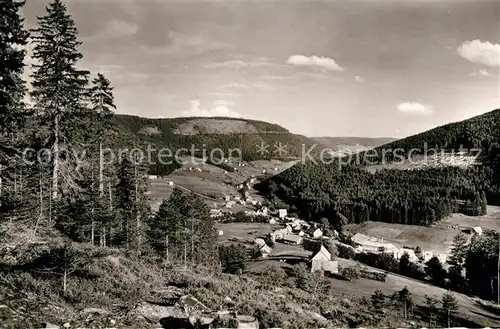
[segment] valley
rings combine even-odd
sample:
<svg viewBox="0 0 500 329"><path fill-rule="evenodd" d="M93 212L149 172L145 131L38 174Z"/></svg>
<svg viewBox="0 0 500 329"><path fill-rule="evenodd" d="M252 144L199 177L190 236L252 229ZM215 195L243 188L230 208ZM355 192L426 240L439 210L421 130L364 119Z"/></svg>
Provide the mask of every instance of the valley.
<svg viewBox="0 0 500 329"><path fill-rule="evenodd" d="M500 57L498 4L491 2L396 3L392 1L309 2L145 1L0 0L0 329L105 329L198 329L471 328L500 328L500 115L497 77Z"/></svg>

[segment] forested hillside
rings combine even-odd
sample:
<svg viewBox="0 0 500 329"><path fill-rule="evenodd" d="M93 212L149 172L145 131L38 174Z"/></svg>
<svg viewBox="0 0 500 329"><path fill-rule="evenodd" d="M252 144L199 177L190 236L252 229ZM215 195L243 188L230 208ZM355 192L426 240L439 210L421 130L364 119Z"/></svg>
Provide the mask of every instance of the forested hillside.
<svg viewBox="0 0 500 329"><path fill-rule="evenodd" d="M129 143L132 139L137 143L153 145L158 148L169 148L173 153L180 148L190 150L194 146L198 151L194 154L201 157L203 148L208 156L213 149L223 150L225 157L235 153L230 150L240 149L243 159L248 161L260 159L268 159L272 158L283 159L297 158L301 156L303 147L308 148L316 143L307 137L293 134L281 126L260 121L229 118L189 118L151 119L125 115L116 115L114 119L114 126L119 136ZM258 152L261 145L268 145L267 152ZM284 152L277 152L276 145L284 145ZM220 151L216 154L220 157Z"/></svg>
<svg viewBox="0 0 500 329"><path fill-rule="evenodd" d="M330 164L308 162L304 164L299 164L265 182L260 188L271 198L281 198L303 215L314 220L325 216L332 221L339 220L336 214L340 212L346 216L350 222L362 222L367 220L409 224L426 225L442 218L455 211L473 215L483 214L487 203L496 205L500 201L498 153L500 110L496 110L471 119L450 124L376 148L377 152L363 153L358 158L344 159L342 166L337 162ZM388 150L400 149L399 154L403 154L407 157L410 150L415 154L422 154L431 147L448 152L462 148L479 148L475 154L480 153L478 159L482 164L464 169L449 167L410 171L394 170L383 170L372 174L367 172L363 167L368 164L389 162L398 160Z"/></svg>

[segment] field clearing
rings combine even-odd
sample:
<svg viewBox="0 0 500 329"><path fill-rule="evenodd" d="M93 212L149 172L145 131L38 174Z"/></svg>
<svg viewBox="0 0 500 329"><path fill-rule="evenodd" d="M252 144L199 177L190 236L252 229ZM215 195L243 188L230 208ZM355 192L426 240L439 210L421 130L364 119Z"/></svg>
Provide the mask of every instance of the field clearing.
<svg viewBox="0 0 500 329"><path fill-rule="evenodd" d="M399 161L377 165L370 165L365 167L366 170L372 173L385 169L402 170L419 170L431 168L457 167L466 168L478 164L477 159L477 155L465 153L460 153L456 153L430 154L426 156L424 155L415 155L410 159L406 159ZM387 154L391 154L390 150L387 150Z"/></svg>
<svg viewBox="0 0 500 329"><path fill-rule="evenodd" d="M353 234L360 233L381 239L384 239L384 242L389 242L401 248L407 246L414 248L419 246L425 251L431 251L434 253L449 254L451 246L453 242L453 237L460 231L451 228L443 227L430 227L411 225L385 223L369 221L358 225L350 225L349 229Z"/></svg>
<svg viewBox="0 0 500 329"><path fill-rule="evenodd" d="M273 231L273 229L279 227L276 225L272 225L265 223L222 223L216 225L218 229L223 230L223 236L219 236L219 241L223 242L234 242L238 241L244 243L249 244L253 243L256 238L262 238Z"/></svg>
<svg viewBox="0 0 500 329"><path fill-rule="evenodd" d="M457 225L460 227L473 227L480 226L483 230L486 229L500 231L500 206L487 206L487 214L483 216L474 217L461 214L454 214L446 218L440 222L437 226L453 225Z"/></svg>
<svg viewBox="0 0 500 329"><path fill-rule="evenodd" d="M353 233L361 233L391 242L398 247L410 246L414 248L418 246L425 250L448 255L453 242L453 237L463 229L478 226L484 229L488 229L500 231L500 207L492 206L488 206L486 215L474 217L461 214L454 214L437 223L433 227L375 222L370 221L356 225L349 225L349 230ZM457 228L453 228L456 224Z"/></svg>

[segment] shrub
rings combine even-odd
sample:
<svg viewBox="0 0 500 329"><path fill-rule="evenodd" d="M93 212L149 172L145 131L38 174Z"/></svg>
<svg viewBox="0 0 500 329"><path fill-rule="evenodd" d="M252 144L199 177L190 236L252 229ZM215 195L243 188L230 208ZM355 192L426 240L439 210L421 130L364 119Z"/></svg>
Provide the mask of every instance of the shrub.
<svg viewBox="0 0 500 329"><path fill-rule="evenodd" d="M348 259L353 259L357 256L356 255L354 248L350 246L344 244L338 243L337 246L338 253L338 257Z"/></svg>
<svg viewBox="0 0 500 329"><path fill-rule="evenodd" d="M350 280L354 280L359 278L359 270L357 267L351 266L347 266L349 267L342 268L341 273L344 277Z"/></svg>

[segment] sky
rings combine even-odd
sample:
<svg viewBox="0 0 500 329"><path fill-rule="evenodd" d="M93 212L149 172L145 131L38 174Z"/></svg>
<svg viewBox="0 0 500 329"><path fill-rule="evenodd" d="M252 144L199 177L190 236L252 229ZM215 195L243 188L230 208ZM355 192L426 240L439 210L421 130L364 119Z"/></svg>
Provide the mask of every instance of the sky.
<svg viewBox="0 0 500 329"><path fill-rule="evenodd" d="M232 116L278 123L294 133L312 136L404 137L450 122L465 119L500 107L500 1L373 1L229 1L103 0L65 0L79 31L83 56L80 65L94 73L101 72L109 78L114 88L117 112L153 118L189 116ZM28 0L23 10L26 27L36 28L37 17L44 14L48 0Z"/></svg>

